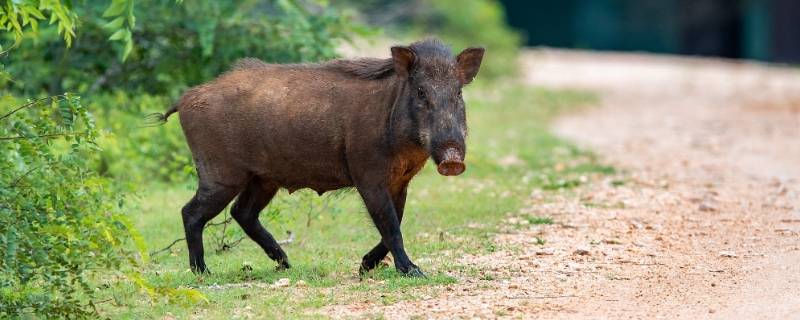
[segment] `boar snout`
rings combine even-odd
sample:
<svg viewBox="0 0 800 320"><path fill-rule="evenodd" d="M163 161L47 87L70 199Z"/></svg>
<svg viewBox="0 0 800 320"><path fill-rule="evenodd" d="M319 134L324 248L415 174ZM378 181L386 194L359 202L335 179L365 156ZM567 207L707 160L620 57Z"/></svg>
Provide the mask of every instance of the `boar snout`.
<svg viewBox="0 0 800 320"><path fill-rule="evenodd" d="M435 157L439 159L437 162L437 169L440 174L446 176L455 176L459 175L465 171L465 165L463 161L464 157L464 152L459 148L453 146L449 146L442 151L440 157Z"/></svg>

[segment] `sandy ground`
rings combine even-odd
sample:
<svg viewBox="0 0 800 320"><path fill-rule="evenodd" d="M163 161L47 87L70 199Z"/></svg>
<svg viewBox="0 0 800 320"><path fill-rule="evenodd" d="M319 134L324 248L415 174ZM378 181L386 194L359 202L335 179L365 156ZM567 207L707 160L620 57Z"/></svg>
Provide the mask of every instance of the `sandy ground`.
<svg viewBox="0 0 800 320"><path fill-rule="evenodd" d="M552 216L556 224L528 226L518 217L508 217L508 224L523 224L495 237L502 250L488 256L465 256L461 262L486 270L486 280L465 279L426 300L400 302L391 306L359 304L330 307L323 312L334 317L437 318L647 319L800 319L800 71L745 63L652 56L536 50L524 53L525 81L538 86L593 89L601 95L601 105L584 113L567 116L553 125L556 133L598 153L607 162L622 170L623 185L614 182L617 176L591 182L574 192L544 196L535 189L521 215ZM536 245L536 238L548 240L544 245Z"/></svg>

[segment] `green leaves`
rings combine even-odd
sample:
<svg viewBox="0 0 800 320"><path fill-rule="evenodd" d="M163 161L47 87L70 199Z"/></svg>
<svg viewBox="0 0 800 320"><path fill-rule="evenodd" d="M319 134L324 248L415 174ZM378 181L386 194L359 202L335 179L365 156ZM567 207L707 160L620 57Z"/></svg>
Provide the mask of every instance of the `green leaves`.
<svg viewBox="0 0 800 320"><path fill-rule="evenodd" d="M112 41L118 40L122 40L126 38L131 38L131 34L129 30L125 29L122 29L118 30L108 38Z"/></svg>
<svg viewBox="0 0 800 320"><path fill-rule="evenodd" d="M117 16L121 15L131 4L132 6L132 1L128 0L112 0L110 5L108 7L104 12L102 16L106 18Z"/></svg>
<svg viewBox="0 0 800 320"><path fill-rule="evenodd" d="M46 20L52 25L56 25L58 34L62 36L68 47L70 47L75 36L75 27L77 20L77 16L72 9L70 5L71 1L58 1L30 0L28 1L4 1L4 4L0 4L0 31L4 31L13 33L14 42L13 47L17 46L23 38L24 34L29 28L30 32L37 33L39 30L39 22Z"/></svg>
<svg viewBox="0 0 800 320"><path fill-rule="evenodd" d="M141 238L121 213L121 209L117 204L120 197L105 179L89 170L91 156L96 150L97 133L94 120L74 94L64 94L10 105L9 101L0 101L0 138L17 137L0 140L0 289L0 318L31 318L31 314L53 317L85 317L95 313L89 302L97 295L95 270L117 270L135 255L131 243L137 243L136 247L144 246ZM140 250L146 253L140 256L142 263L147 261L146 250Z"/></svg>
<svg viewBox="0 0 800 320"><path fill-rule="evenodd" d="M118 90L137 93L142 92L175 97L187 87L207 81L228 69L235 60L245 57L253 57L276 63L311 62L335 58L340 44L355 35L364 34L365 28L354 23L351 14L320 2L309 0L295 0L197 1L181 4L177 1L163 0L104 0L100 1L75 1L74 12L80 16L80 41L76 41L68 51L63 48L61 37L55 37L55 25L40 24L41 33L26 33L26 38L36 38L36 41L26 41L7 57L7 68L18 80L8 86L27 94L39 94L44 90L52 95L66 91L102 93ZM53 57L58 57L56 64Z"/></svg>
<svg viewBox="0 0 800 320"><path fill-rule="evenodd" d="M127 59L133 48L133 41L132 32L135 27L136 23L134 12L134 0L112 0L107 9L103 12L102 17L107 18L113 18L101 28L113 33L109 38L110 41L117 41L123 43L123 48L121 52L120 58L123 62Z"/></svg>
<svg viewBox="0 0 800 320"><path fill-rule="evenodd" d="M118 30L123 27L124 21L125 23L125 18L120 16L121 17L117 17L109 22L102 26L102 28L109 31L113 31Z"/></svg>

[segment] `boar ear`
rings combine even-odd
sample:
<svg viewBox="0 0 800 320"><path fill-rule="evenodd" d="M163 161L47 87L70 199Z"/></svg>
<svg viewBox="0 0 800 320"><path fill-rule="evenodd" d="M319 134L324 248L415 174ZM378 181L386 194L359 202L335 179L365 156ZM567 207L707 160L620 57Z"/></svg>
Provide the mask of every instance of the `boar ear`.
<svg viewBox="0 0 800 320"><path fill-rule="evenodd" d="M407 47L396 46L391 48L392 57L394 64L395 71L398 76L403 79L407 78L410 70L414 64L416 60L416 55L411 49Z"/></svg>
<svg viewBox="0 0 800 320"><path fill-rule="evenodd" d="M457 68L459 80L463 86L470 83L478 73L485 50L484 48L467 48L460 53L457 57Z"/></svg>

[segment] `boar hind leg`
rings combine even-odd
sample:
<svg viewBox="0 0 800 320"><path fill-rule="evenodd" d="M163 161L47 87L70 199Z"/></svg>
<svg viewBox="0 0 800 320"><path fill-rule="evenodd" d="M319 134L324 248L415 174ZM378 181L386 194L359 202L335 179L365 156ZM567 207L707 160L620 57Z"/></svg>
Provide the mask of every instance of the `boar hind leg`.
<svg viewBox="0 0 800 320"><path fill-rule="evenodd" d="M277 269L279 270L291 268L287 256L275 239L263 226L258 219L261 211L269 202L274 196L278 190L277 186L265 183L260 178L253 178L248 184L244 191L240 194L232 209L232 215L248 236L260 246L270 258L278 263Z"/></svg>
<svg viewBox="0 0 800 320"><path fill-rule="evenodd" d="M208 271L204 260L204 253L202 235L203 230L207 222L219 214L235 196L238 192L239 188L209 183L203 183L201 179L200 186L195 195L182 209L182 214L186 239L188 247L191 270L196 273L204 273Z"/></svg>
<svg viewBox="0 0 800 320"><path fill-rule="evenodd" d="M378 266L380 262L384 259L389 252L389 249L380 241L374 248L363 257L359 272L363 274L373 269ZM407 183L398 190L392 192L392 199L397 215L398 222L402 223L407 192Z"/></svg>

